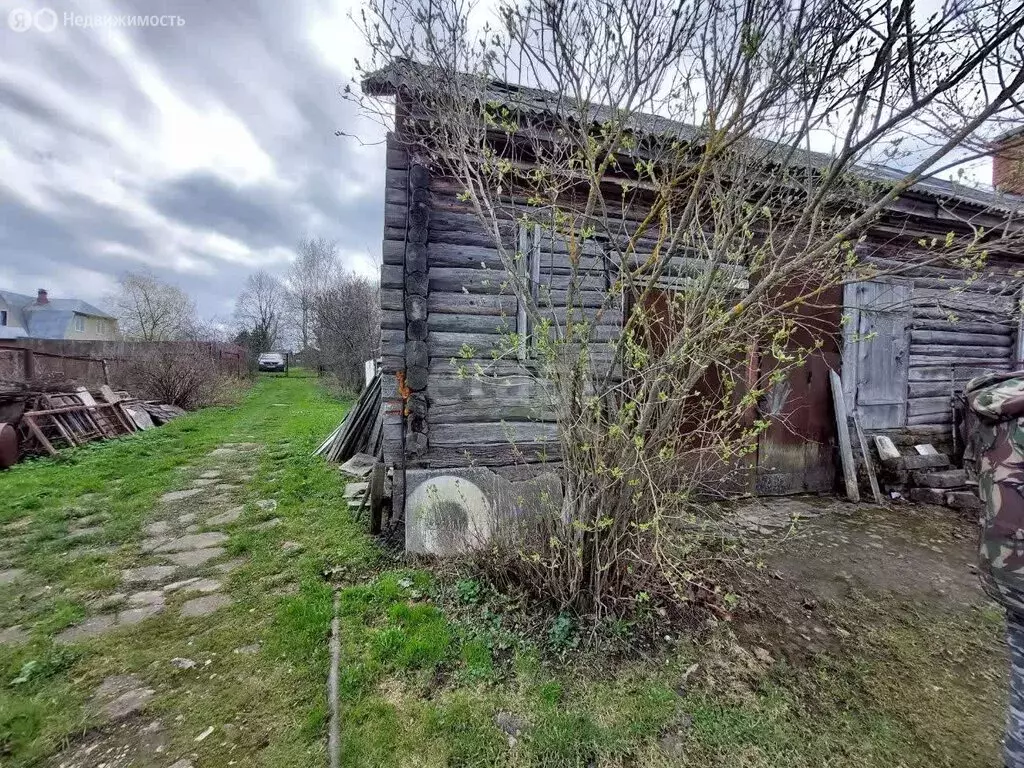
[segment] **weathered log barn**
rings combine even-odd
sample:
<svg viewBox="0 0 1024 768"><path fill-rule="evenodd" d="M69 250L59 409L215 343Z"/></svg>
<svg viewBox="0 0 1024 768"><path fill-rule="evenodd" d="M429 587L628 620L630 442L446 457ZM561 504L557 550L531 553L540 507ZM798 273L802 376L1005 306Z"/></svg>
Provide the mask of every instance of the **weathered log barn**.
<svg viewBox="0 0 1024 768"><path fill-rule="evenodd" d="M860 261L888 272L886 277L847 284L832 295L834 307L814 320L831 331L830 342L780 388L785 426L773 426L761 435L747 491L764 494L829 492L837 487L837 450L828 370L840 370L847 409L858 416L865 432L905 435L915 442L947 443L951 427L953 394L977 373L1013 368L1024 356L1019 307L1024 253L992 251L982 277L967 278L963 270L926 265L925 248L917 259L913 245L924 239L1013 225L1024 197L1003 192L987 193L936 179L921 183L895 201L857 248ZM446 492L443 480L462 477L455 502L468 509L470 525L486 536L494 510L523 489L515 484L543 472L545 462L557 461L557 427L551 418L538 417L536 382L510 361L499 383L457 376L450 361L470 349L488 351L500 344L503 322L517 317L516 297L505 294L494 272L503 268L491 236L459 198L460 184L431 172L404 144L399 119L388 138L381 281L384 379L392 384L385 392L385 463L394 469L394 510L406 510L406 544L413 551L435 551L445 548L414 519L428 495ZM569 273L564 245L550 238L524 244L534 252L532 277L557 297ZM395 97L397 114L404 110L401 76L383 71L363 82L364 92ZM999 186L1024 193L1012 172L1012 160L996 164ZM499 101L514 92L520 108L530 90L495 82L493 98ZM597 332L610 339L623 321L619 316L604 315ZM873 166L862 171L884 182L894 172ZM522 241L523 234L510 227L502 235ZM1007 138L1007 147L1019 141L1020 135Z"/></svg>

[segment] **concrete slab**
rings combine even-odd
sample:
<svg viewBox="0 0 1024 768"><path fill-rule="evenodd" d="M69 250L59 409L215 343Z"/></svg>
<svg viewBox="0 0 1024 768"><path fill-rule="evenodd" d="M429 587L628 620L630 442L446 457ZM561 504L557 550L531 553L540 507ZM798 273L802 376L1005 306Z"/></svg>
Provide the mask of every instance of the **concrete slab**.
<svg viewBox="0 0 1024 768"><path fill-rule="evenodd" d="M54 637L54 642L64 645L88 640L106 633L116 627L116 619L114 615L108 614L101 614L88 618L79 624L64 630Z"/></svg>
<svg viewBox="0 0 1024 768"><path fill-rule="evenodd" d="M486 468L459 468L442 470L406 470L406 548L409 552L442 555L451 555L482 547L497 537L507 540L522 539L527 525L542 508L561 505L561 486L557 474L540 472L533 477L513 481Z"/></svg>
<svg viewBox="0 0 1024 768"><path fill-rule="evenodd" d="M220 573L227 574L245 565L248 561L244 558L235 558L235 559L219 564L213 566L213 570L214 570Z"/></svg>
<svg viewBox="0 0 1024 768"><path fill-rule="evenodd" d="M206 522L207 525L212 525L217 526L230 524L236 521L242 514L244 510L244 506L238 506L210 518Z"/></svg>
<svg viewBox="0 0 1024 768"><path fill-rule="evenodd" d="M0 585L6 585L22 579L25 574L25 570L18 568L9 568L4 570L0 570Z"/></svg>
<svg viewBox="0 0 1024 768"><path fill-rule="evenodd" d="M164 611L166 606L161 597L161 601L157 603L153 603L127 609L118 613L116 622L118 626L131 626L139 623Z"/></svg>
<svg viewBox="0 0 1024 768"><path fill-rule="evenodd" d="M213 547L203 549L167 554L166 557L177 565L188 568L192 568L200 566L212 559L216 558L225 554L226 550L220 547Z"/></svg>
<svg viewBox="0 0 1024 768"><path fill-rule="evenodd" d="M0 645L15 645L27 642L30 638L29 633L22 628L20 624L5 628L0 629Z"/></svg>
<svg viewBox="0 0 1024 768"><path fill-rule="evenodd" d="M203 488L192 488L188 489L170 492L163 494L160 498L161 501L167 503L180 501L191 497L203 492Z"/></svg>
<svg viewBox="0 0 1024 768"><path fill-rule="evenodd" d="M106 558L118 551L118 547L111 545L95 545L87 546L77 547L68 551L65 555L69 560L75 560L87 557L101 557Z"/></svg>
<svg viewBox="0 0 1024 768"><path fill-rule="evenodd" d="M102 525L97 525L80 528L76 528L69 531L67 539L71 541L80 541L96 537L102 534L104 529Z"/></svg>
<svg viewBox="0 0 1024 768"><path fill-rule="evenodd" d="M168 521L160 520L149 524L144 527L143 530L146 535L152 537L158 537L168 533L171 529L171 525Z"/></svg>
<svg viewBox="0 0 1024 768"><path fill-rule="evenodd" d="M165 581L172 577L179 568L175 565L151 565L122 571L122 580L126 583L130 584L143 583L156 583Z"/></svg>
<svg viewBox="0 0 1024 768"><path fill-rule="evenodd" d="M170 593L182 589L200 580L198 577L194 577L174 582L163 587L163 592Z"/></svg>
<svg viewBox="0 0 1024 768"><path fill-rule="evenodd" d="M182 617L199 617L208 615L231 604L231 599L225 595L217 594L212 594L190 600L183 604L181 610Z"/></svg>
<svg viewBox="0 0 1024 768"><path fill-rule="evenodd" d="M102 716L109 721L117 722L143 710L155 694L155 690L144 685L140 679L133 675L119 675L106 678L94 694L93 702Z"/></svg>
<svg viewBox="0 0 1024 768"><path fill-rule="evenodd" d="M208 594L222 590L222 582L214 579L207 578L203 579L199 579L181 589L182 593L199 592L204 594Z"/></svg>
<svg viewBox="0 0 1024 768"><path fill-rule="evenodd" d="M161 603L164 601L164 592L161 590L144 590L127 596L126 600L130 605L137 606Z"/></svg>
<svg viewBox="0 0 1024 768"><path fill-rule="evenodd" d="M229 538L225 534L218 532L207 532L209 533L188 534L171 540L157 547L154 551L158 553L179 552L203 549L219 546Z"/></svg>

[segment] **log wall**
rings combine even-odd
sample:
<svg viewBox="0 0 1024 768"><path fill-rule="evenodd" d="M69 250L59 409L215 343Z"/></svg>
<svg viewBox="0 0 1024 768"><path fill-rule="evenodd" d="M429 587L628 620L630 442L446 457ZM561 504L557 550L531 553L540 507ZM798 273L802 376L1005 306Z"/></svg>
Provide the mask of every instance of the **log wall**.
<svg viewBox="0 0 1024 768"><path fill-rule="evenodd" d="M934 265L934 255L922 249L915 249L904 242L869 240L862 253L864 260L883 270L898 272L898 278L911 286L908 329L909 367L907 374L906 427L949 425L952 421L952 394L963 390L970 379L988 372L1010 370L1018 365L1018 336L1017 305L1022 283L1018 275L1019 265L1005 258L990 260L979 279L968 279L963 270Z"/></svg>
<svg viewBox="0 0 1024 768"><path fill-rule="evenodd" d="M381 343L382 365L382 406L384 410L384 433L383 448L385 465L394 467L392 505L392 515L398 518L403 517L405 494L404 476L405 460L405 344L406 338L405 299L406 249L408 216L409 155L394 136L388 135L386 157L384 238L382 248L381 289L382 324Z"/></svg>
<svg viewBox="0 0 1024 768"><path fill-rule="evenodd" d="M460 188L454 181L432 174L391 136L388 143L381 281L383 369L395 382L386 397L385 461L395 467L395 500L402 503L404 467L439 469L470 466L504 467L558 460L556 423L546 387L531 374L530 349L520 350L519 359L507 349L509 332L523 332L526 319L509 284L494 237L500 237L505 247L532 251L530 278L554 323L565 323L567 297L572 291L592 322L595 341L614 340L622 326L624 301L609 303L607 290L614 278L615 244L589 242L576 271L569 265L567 244L536 229L529 233L510 219L497 222L494 232L485 228L459 196ZM985 278L967 282L961 270L924 264L932 254L907 247L922 230L906 224L922 213L914 207L900 224L885 219L859 249L863 259L886 271L897 270L911 297L906 327L908 360L905 427L940 427L951 422L950 396L976 374L1013 367L1018 353L1016 303L1021 282L1012 258L988 264ZM675 278L684 279L693 270L707 267L698 259L679 256ZM610 223L627 234L636 223L628 218ZM736 265L734 279L739 289L746 286L747 274ZM500 375L477 378L471 373L478 364ZM952 226L944 219L939 230Z"/></svg>

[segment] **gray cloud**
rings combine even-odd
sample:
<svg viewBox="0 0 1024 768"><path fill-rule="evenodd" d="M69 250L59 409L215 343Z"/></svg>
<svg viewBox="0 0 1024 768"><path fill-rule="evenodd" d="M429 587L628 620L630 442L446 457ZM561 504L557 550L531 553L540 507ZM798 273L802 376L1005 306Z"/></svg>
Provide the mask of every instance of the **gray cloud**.
<svg viewBox="0 0 1024 768"><path fill-rule="evenodd" d="M59 27L49 35L35 31L16 33L0 25L0 123L6 127L0 138L0 278L6 288L32 293L40 280L99 303L122 271L146 267L194 294L203 314L226 316L246 274L261 266L283 274L298 238L309 235L335 239L349 267L370 272L380 246L383 212L383 147L364 148L333 134L338 128L376 139L337 93L350 77L342 62L357 54L354 32L345 23L346 11L329 5L270 2L232 3L93 0L73 6L78 14L175 14L185 19L184 27L101 29ZM327 28L337 30L340 55L322 40ZM0 24L9 10L8 0L0 0Z"/></svg>
<svg viewBox="0 0 1024 768"><path fill-rule="evenodd" d="M284 245L281 238L290 229L285 217L289 207L283 200L263 189L232 187L230 183L207 172L203 172L181 177L152 190L149 199L154 208L171 218L189 225L211 229L262 247Z"/></svg>

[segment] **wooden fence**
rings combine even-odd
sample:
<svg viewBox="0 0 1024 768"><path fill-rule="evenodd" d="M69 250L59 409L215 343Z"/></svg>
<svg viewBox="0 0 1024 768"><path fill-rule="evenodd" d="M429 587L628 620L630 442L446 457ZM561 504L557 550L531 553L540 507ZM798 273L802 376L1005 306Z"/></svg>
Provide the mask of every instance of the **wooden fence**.
<svg viewBox="0 0 1024 768"><path fill-rule="evenodd" d="M175 351L203 357L221 374L243 376L249 372L246 350L240 346L215 342L140 342L118 341L76 341L19 339L15 340L0 340L0 381L22 382L37 379L52 379L63 378L83 386L94 387L106 384L116 387L125 379L125 371L128 366L154 353Z"/></svg>

